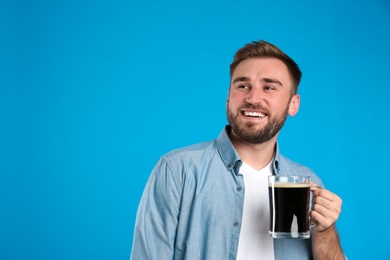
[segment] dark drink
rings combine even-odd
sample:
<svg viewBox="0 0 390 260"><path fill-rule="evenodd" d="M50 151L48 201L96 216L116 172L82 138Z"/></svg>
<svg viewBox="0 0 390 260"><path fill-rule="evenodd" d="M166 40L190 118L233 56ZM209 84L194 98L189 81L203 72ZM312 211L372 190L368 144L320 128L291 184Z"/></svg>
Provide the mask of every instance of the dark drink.
<svg viewBox="0 0 390 260"><path fill-rule="evenodd" d="M309 183L295 183L277 182L269 185L270 214L270 235L276 238L282 237L283 238L307 238L310 236L309 219L309 214L310 187Z"/></svg>

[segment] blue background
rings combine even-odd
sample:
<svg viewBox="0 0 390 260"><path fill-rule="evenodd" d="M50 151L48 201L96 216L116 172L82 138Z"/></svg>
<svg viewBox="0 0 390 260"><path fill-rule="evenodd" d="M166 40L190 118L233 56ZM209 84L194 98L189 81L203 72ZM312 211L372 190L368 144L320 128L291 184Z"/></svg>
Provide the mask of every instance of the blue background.
<svg viewBox="0 0 390 260"><path fill-rule="evenodd" d="M0 1L0 16L0 259L128 259L131 249L134 221L139 200L150 172L161 155L175 148L216 138L226 123L225 105L229 83L229 65L236 50L252 40L264 39L277 45L295 59L303 71L303 79L300 86L301 108L297 116L288 120L279 138L283 154L310 167L320 175L328 188L342 197L344 204L338 226L344 250L350 259L390 259L390 248L387 236L390 232L388 205L389 159L390 65L390 4L388 0L331 1L163 1Z"/></svg>

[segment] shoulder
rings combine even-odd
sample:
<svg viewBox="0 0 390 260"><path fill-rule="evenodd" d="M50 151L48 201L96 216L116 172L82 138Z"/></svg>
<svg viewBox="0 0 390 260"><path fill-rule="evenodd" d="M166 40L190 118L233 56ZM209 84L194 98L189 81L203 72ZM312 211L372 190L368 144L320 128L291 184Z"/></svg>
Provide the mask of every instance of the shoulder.
<svg viewBox="0 0 390 260"><path fill-rule="evenodd" d="M207 173L212 172L210 169L220 169L223 165L214 141L209 141L176 149L169 152L162 156L154 168L152 173L151 178L157 180L162 179L162 181L171 180L177 188L182 187L187 182L194 183L200 180L203 180Z"/></svg>
<svg viewBox="0 0 390 260"><path fill-rule="evenodd" d="M215 151L216 149L215 141L208 141L206 142L198 143L173 150L167 153L161 157L163 160L170 161L180 161L184 159L187 159L196 158L205 154L205 153L209 153Z"/></svg>
<svg viewBox="0 0 390 260"><path fill-rule="evenodd" d="M213 148L213 141L209 141L191 145L173 150L161 156L157 163L155 165L151 174L149 178L149 183L162 183L161 187L168 186L167 181L177 187L180 187L185 180L189 172L193 172L193 168L197 165L201 165L203 155Z"/></svg>
<svg viewBox="0 0 390 260"><path fill-rule="evenodd" d="M160 170L164 170L173 172L177 174L189 173L194 171L198 168L204 167L214 159L218 155L218 151L215 144L215 141L209 141L191 145L173 150L161 156L156 168Z"/></svg>

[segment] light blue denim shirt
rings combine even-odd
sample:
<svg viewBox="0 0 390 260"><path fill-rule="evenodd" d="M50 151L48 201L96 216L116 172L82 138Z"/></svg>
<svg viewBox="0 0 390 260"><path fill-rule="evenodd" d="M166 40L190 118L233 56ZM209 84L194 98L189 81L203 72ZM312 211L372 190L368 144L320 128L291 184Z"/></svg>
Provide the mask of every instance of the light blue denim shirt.
<svg viewBox="0 0 390 260"><path fill-rule="evenodd" d="M156 165L150 176L141 199L137 215L131 256L131 260L156 259L205 260L209 259L218 260L236 259L243 211L245 189L243 177L239 172L242 162L231 142L228 135L231 128L227 125L216 140L202 143L175 150L163 156ZM312 259L311 239L274 239L275 259ZM276 145L273 166L274 175L309 175L316 184L322 186L320 179L308 168L290 160L280 154Z"/></svg>

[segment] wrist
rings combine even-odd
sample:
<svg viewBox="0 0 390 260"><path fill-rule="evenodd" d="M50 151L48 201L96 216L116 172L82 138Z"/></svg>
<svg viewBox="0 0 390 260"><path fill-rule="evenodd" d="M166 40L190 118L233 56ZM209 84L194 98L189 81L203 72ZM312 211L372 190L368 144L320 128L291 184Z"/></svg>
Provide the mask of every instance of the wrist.
<svg viewBox="0 0 390 260"><path fill-rule="evenodd" d="M314 259L318 260L335 259L345 259L340 243L339 236L336 228L334 224L326 229L320 230L313 228L312 233L312 244Z"/></svg>
<svg viewBox="0 0 390 260"><path fill-rule="evenodd" d="M334 236L338 237L337 230L336 232L335 224L332 224L332 225L325 229L321 229L317 227L314 227L312 230L312 235L316 237L323 237Z"/></svg>

